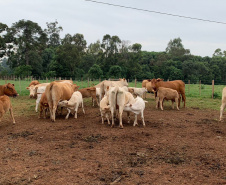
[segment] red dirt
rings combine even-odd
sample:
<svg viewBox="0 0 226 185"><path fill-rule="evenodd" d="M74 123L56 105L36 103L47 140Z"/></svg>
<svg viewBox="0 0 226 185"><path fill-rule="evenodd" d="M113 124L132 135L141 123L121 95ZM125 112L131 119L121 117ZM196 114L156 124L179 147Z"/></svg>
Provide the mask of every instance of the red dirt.
<svg viewBox="0 0 226 185"><path fill-rule="evenodd" d="M78 119L74 119L71 114L68 120L64 120L64 116L57 116L55 124L48 119L39 119L35 116L20 117L15 115L16 124L12 125L11 120L5 119L0 123L0 185L13 184L49 184L60 185L65 184L94 185L117 184L129 185L160 184L226 184L226 122L218 122L219 115L219 111L191 109L186 108L179 111L173 110L169 107L165 107L164 111L156 110L153 105L148 104L145 110L144 115L146 126L144 129L139 115L138 120L139 126L133 127L133 122L128 125L125 112L123 120L124 129L112 128L106 124L102 125L98 107L85 106L86 113L84 116L79 108Z"/></svg>

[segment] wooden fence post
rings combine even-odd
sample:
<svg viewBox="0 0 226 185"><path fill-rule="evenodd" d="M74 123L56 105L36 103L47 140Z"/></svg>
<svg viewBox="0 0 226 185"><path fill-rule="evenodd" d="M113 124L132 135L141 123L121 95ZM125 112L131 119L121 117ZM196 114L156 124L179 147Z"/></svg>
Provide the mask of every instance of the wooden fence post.
<svg viewBox="0 0 226 185"><path fill-rule="evenodd" d="M135 89L137 84L137 79L135 79Z"/></svg>
<svg viewBox="0 0 226 185"><path fill-rule="evenodd" d="M61 80L61 77L59 77L59 80Z"/></svg>
<svg viewBox="0 0 226 185"><path fill-rule="evenodd" d="M81 78L81 88L83 88L83 78Z"/></svg>
<svg viewBox="0 0 226 185"><path fill-rule="evenodd" d="M19 81L20 93L21 95L21 80L19 76Z"/></svg>
<svg viewBox="0 0 226 185"><path fill-rule="evenodd" d="M88 86L86 87L89 87L89 77L87 83Z"/></svg>
<svg viewBox="0 0 226 185"><path fill-rule="evenodd" d="M214 97L214 80L212 80L212 100Z"/></svg>
<svg viewBox="0 0 226 185"><path fill-rule="evenodd" d="M199 94L201 97L201 79L199 82Z"/></svg>
<svg viewBox="0 0 226 185"><path fill-rule="evenodd" d="M190 94L190 80L188 80L188 94Z"/></svg>

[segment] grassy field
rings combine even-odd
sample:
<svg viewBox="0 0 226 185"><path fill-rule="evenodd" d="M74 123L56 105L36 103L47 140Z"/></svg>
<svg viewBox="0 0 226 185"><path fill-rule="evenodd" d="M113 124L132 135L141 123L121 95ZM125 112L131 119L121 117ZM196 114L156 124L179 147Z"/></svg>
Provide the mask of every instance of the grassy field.
<svg viewBox="0 0 226 185"><path fill-rule="evenodd" d="M212 99L212 85L203 85L202 83L200 88L198 84L189 84L191 85L186 84L186 94L187 100L186 107L190 108L205 109L210 109L219 110L219 108L221 104L221 97L222 89L225 87L222 85L215 85L214 88L214 99ZM2 85L6 83L12 83L14 84L17 91L20 95L21 96L25 96L20 98L21 100L21 104L28 104L29 110L31 109L33 110L35 105L33 104L34 100L28 98L29 92L26 88L29 84L31 82L30 80L26 81L27 80L19 81L10 80L4 81L6 80L0 80L0 84ZM88 83L87 81L74 81L80 88L84 88L88 86L89 83L89 87L90 86L95 85L99 83L99 81L91 81ZM130 88L135 86L135 85L134 81L129 83ZM141 82L136 83L136 87L141 87ZM149 98L148 101L152 102L150 103L155 103L153 99ZM17 101L16 99L12 99L13 103L16 103ZM42 83L46 82L46 80L40 80L41 84ZM23 114L23 110L21 110L22 112L21 113Z"/></svg>

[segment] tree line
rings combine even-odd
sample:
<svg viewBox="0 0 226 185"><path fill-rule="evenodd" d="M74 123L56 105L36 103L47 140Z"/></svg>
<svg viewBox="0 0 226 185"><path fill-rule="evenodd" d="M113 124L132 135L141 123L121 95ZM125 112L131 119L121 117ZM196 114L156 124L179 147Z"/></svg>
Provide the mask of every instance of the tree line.
<svg viewBox="0 0 226 185"><path fill-rule="evenodd" d="M1 58L0 72L0 76L13 75L23 78L29 76L47 78L57 77L70 78L80 78L103 79L123 77L129 79L139 79L137 80L156 78L162 78L166 80L173 80L180 79L184 81L189 81L194 84L200 80L211 83L211 80L215 80L215 83L224 83L226 80L226 51L221 51L221 49L216 49L211 57L204 57L192 55L189 49L185 49L180 38L175 38L169 41L164 52L146 51L142 51L142 45L138 43L131 44L129 41L123 40L115 35L112 36L108 34L104 35L102 39L88 45L82 33L77 33L73 35L67 33L62 39L60 34L64 29L56 22L46 23L46 28L42 29L38 24L29 20L19 20L10 27L4 23L0 23L0 60Z"/></svg>

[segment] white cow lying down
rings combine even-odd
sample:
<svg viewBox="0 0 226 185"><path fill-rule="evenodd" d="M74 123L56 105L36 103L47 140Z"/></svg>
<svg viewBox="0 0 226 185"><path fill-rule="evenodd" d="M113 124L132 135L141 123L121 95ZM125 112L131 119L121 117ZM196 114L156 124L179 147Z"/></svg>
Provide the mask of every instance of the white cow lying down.
<svg viewBox="0 0 226 185"><path fill-rule="evenodd" d="M75 118L77 118L77 114L79 105L81 104L83 111L84 115L85 113L83 105L83 101L82 94L78 91L77 91L73 93L69 101L65 100L59 102L58 105L58 106L67 108L68 112L68 113L65 118L66 119L68 119L69 115L71 112L72 111L76 112L75 113L74 119Z"/></svg>
<svg viewBox="0 0 226 185"><path fill-rule="evenodd" d="M144 117L143 113L145 108L145 102L146 102L148 101L144 101L141 97L137 96L137 98L135 98L135 102L132 104L126 104L124 108L124 111L129 112L133 112L135 114L135 118L133 126L134 126L138 125L137 120L137 115L141 114L141 118L143 123L144 128L145 126Z"/></svg>

